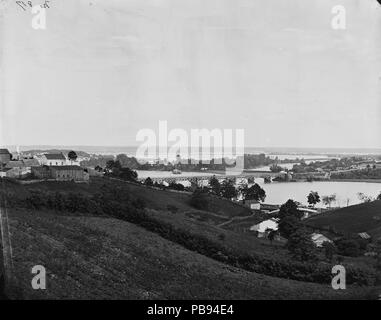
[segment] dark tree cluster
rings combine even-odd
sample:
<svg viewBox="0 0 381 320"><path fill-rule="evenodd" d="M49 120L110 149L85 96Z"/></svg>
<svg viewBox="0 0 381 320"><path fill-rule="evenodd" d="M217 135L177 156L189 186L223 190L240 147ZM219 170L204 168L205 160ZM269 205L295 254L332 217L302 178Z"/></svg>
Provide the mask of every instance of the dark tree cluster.
<svg viewBox="0 0 381 320"><path fill-rule="evenodd" d="M123 167L119 161L109 160L106 164L106 176L109 176L119 178L127 181L131 181L136 182L138 177L138 175L136 171L132 170L128 167Z"/></svg>

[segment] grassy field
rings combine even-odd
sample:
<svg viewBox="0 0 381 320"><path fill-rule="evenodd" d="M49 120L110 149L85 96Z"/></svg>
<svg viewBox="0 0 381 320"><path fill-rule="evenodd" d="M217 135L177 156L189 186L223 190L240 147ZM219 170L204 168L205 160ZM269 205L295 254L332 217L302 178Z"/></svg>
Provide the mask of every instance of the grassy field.
<svg viewBox="0 0 381 320"><path fill-rule="evenodd" d="M337 231L347 233L353 233L366 232L375 237L381 237L381 201L374 201L372 202L347 207L332 211L327 212L317 216L312 217L306 221L308 225L319 227L334 227Z"/></svg>
<svg viewBox="0 0 381 320"><path fill-rule="evenodd" d="M175 228L187 230L196 235L200 235L222 244L226 247L243 252L262 254L268 256L285 256L286 250L276 245L270 245L269 241L256 238L253 234L246 234L234 232L226 228L219 228L218 225L233 218L248 220L255 222L251 219L252 212L248 209L226 200L215 197L210 197L210 211L197 210L189 205L190 195L186 193L172 192L148 188L143 186L119 181L104 179L93 179L90 184L75 184L68 182L44 182L36 184L22 186L17 184L10 184L7 187L8 191L16 192L24 197L32 190L71 192L93 195L101 190L104 185L116 187L117 186L122 190L122 194L128 194L130 198L138 198L144 201L150 215L161 221L169 223ZM168 206L176 207L178 210L174 213L168 210Z"/></svg>
<svg viewBox="0 0 381 320"><path fill-rule="evenodd" d="M353 286L344 292L335 292L327 285L302 282L262 275L211 259L150 231L131 223L110 217L44 209L32 210L25 208L11 208L9 212L11 226L15 273L23 298L47 298L146 299L200 298L215 299L304 299L364 298L375 297L374 288ZM156 190L123 182L104 179L93 179L90 184L76 184L68 182L46 182L29 185L23 185L7 182L5 193L13 193L24 199L34 190L65 193L72 193L95 196L104 187L119 187L115 192L121 193L121 197L145 200L147 217L153 217L162 223L172 226L173 230L185 231L197 237L206 239L232 252L246 254L252 254L262 259L285 259L288 254L282 245L259 239L248 233L241 232L240 223L248 224L255 222L249 210L230 202L213 197L211 211L201 211L193 209L189 204L190 194ZM48 271L48 290L40 293L30 289L31 274L30 268L37 264L45 265ZM217 225L232 220L225 228ZM168 204L173 208L177 210L168 210ZM357 264L355 260L350 263Z"/></svg>
<svg viewBox="0 0 381 320"><path fill-rule="evenodd" d="M29 212L25 210L12 210L10 214L14 257L14 273L23 298L32 299L225 299L337 299L368 298L376 296L372 289L352 287L340 292L335 291L328 286L275 278L244 271L215 261L186 249L132 224L111 218L61 216L51 212ZM44 265L47 270L47 290L41 291L32 290L30 283L32 277L30 269L37 264Z"/></svg>
<svg viewBox="0 0 381 320"><path fill-rule="evenodd" d="M210 198L208 211L195 210L189 203L191 195L185 192L175 192L150 188L140 185L127 183L122 181L97 178L93 178L91 184L76 184L69 182L43 182L35 184L21 186L14 183L7 183L7 189L12 190L25 195L28 191L33 189L49 191L56 191L77 192L89 195L92 195L101 189L103 185L110 185L122 188L124 192L132 197L138 198L144 201L147 207L157 210L168 210L168 205L177 208L179 212L187 212L188 215L193 214L201 220L217 224L237 216L250 216L251 212L249 209L222 198L211 196Z"/></svg>

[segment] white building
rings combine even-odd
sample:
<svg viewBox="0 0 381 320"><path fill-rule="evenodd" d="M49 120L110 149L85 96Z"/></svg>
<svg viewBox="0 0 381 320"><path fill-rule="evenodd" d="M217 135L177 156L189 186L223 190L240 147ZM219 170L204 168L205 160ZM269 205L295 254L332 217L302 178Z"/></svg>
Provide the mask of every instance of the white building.
<svg viewBox="0 0 381 320"><path fill-rule="evenodd" d="M317 247L322 247L324 242L327 242L332 243L332 241L325 236L321 234L317 233L313 233L311 236L311 239Z"/></svg>
<svg viewBox="0 0 381 320"><path fill-rule="evenodd" d="M272 230L277 231L278 229L278 221L275 219L269 219L264 221L263 221L258 224L254 225L251 228L250 226L250 231L252 231L256 232L258 237L260 238L265 237L268 231L268 230Z"/></svg>
<svg viewBox="0 0 381 320"><path fill-rule="evenodd" d="M243 205L244 205L249 208L253 210L260 210L260 206L261 206L259 201L255 200L243 200Z"/></svg>
<svg viewBox="0 0 381 320"><path fill-rule="evenodd" d="M313 215L315 215L319 213L316 209L312 209L303 207L298 207L298 210L303 213L302 219L306 219Z"/></svg>
<svg viewBox="0 0 381 320"><path fill-rule="evenodd" d="M61 153L57 153L55 154L44 154L41 158L40 160L42 165L53 166L62 166L67 164L67 160L65 156Z"/></svg>
<svg viewBox="0 0 381 320"><path fill-rule="evenodd" d="M8 177L7 176L7 171L11 170L8 168L4 168L0 170L0 178Z"/></svg>

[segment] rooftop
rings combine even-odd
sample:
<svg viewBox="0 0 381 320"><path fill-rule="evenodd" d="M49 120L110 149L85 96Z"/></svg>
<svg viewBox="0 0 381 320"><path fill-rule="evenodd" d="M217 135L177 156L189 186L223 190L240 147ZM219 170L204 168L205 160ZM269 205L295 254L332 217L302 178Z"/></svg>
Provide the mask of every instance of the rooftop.
<svg viewBox="0 0 381 320"><path fill-rule="evenodd" d="M278 221L274 219L269 219L252 226L250 229L251 231L255 231L262 232L260 233L266 232L267 229L278 230Z"/></svg>
<svg viewBox="0 0 381 320"><path fill-rule="evenodd" d="M7 149L0 149L0 154L10 154L9 150Z"/></svg>
<svg viewBox="0 0 381 320"><path fill-rule="evenodd" d="M360 233L357 234L363 239L370 239L371 237L368 233L364 232Z"/></svg>
<svg viewBox="0 0 381 320"><path fill-rule="evenodd" d="M61 153L57 153L55 154L51 153L49 154L45 154L43 155L47 158L45 159L52 160L66 160L66 157Z"/></svg>
<svg viewBox="0 0 381 320"><path fill-rule="evenodd" d="M13 160L9 161L6 165L7 168L24 167L32 167L39 166L39 161L38 163L37 159L23 159L21 160Z"/></svg>
<svg viewBox="0 0 381 320"><path fill-rule="evenodd" d="M313 233L311 236L312 241L315 241L319 239L324 239L328 241L329 241L329 238L328 238L322 234L318 233Z"/></svg>
<svg viewBox="0 0 381 320"><path fill-rule="evenodd" d="M50 166L50 168L56 170L60 171L67 170L73 170L82 171L85 169L79 166L73 165L65 165L63 166Z"/></svg>
<svg viewBox="0 0 381 320"><path fill-rule="evenodd" d="M23 159L23 163L24 161L25 166L30 167L35 166L39 166L39 163L37 159Z"/></svg>
<svg viewBox="0 0 381 320"><path fill-rule="evenodd" d="M6 164L6 168L24 167L25 167L25 163L24 165L23 161L19 160L12 160L14 161L10 161Z"/></svg>

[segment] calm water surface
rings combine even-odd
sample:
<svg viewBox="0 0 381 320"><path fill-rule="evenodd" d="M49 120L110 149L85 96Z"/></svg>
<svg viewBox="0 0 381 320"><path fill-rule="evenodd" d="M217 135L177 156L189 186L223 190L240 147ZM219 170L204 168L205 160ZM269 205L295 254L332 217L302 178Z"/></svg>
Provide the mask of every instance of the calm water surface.
<svg viewBox="0 0 381 320"><path fill-rule="evenodd" d="M298 182L280 183L274 182L269 184L265 184L262 178L258 178L254 181L261 185L266 192L267 196L265 202L272 204L281 204L290 199L306 204L307 204L307 196L310 191L317 191L321 197L327 195L336 194L337 201L331 205L334 206L346 206L347 204L352 205L360 203L358 196L359 191L369 196L376 197L381 191L381 183L365 182L333 182L325 181L303 182ZM179 178L182 176L199 176L200 172L185 172L181 175L177 175L167 171L147 171L137 170L139 178L145 178L149 177L153 178L168 177L174 177ZM201 173L205 176L213 176L213 173ZM184 182L183 184L187 186L191 184Z"/></svg>
<svg viewBox="0 0 381 320"><path fill-rule="evenodd" d="M265 202L275 204L281 204L285 202L289 199L293 199L307 205L307 196L310 191L317 191L320 196L335 194L337 199L336 203L332 203L332 206L346 206L347 204L352 205L362 202L358 198L358 193L361 192L369 196L376 197L381 191L381 183L355 182L333 182L325 181L303 182L277 183L265 184L262 179L256 179L256 182L261 185L266 192L267 196ZM324 206L322 203L320 206Z"/></svg>

